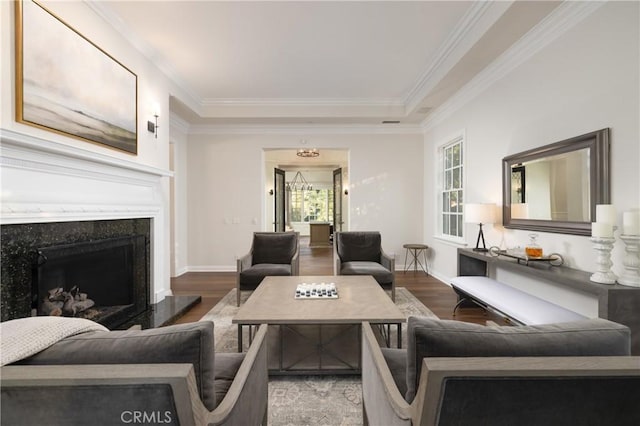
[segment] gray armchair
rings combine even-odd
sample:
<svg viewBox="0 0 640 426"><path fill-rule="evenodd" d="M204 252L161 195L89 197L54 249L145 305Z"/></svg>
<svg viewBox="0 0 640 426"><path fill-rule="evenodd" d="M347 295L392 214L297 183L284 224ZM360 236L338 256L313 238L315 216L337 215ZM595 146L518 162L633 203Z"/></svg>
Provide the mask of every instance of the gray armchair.
<svg viewBox="0 0 640 426"><path fill-rule="evenodd" d="M363 323L362 369L363 411L365 424L390 426L431 425L474 425L605 424L628 425L640 424L640 407L628 393L636 394L640 381L640 357L630 357L630 333L627 327L606 320L596 319L570 323L515 327L489 327L459 322L410 317L408 324L408 349L381 348L369 323Z"/></svg>
<svg viewBox="0 0 640 426"><path fill-rule="evenodd" d="M383 289L390 291L392 300L395 302L395 259L384 252L381 243L381 236L379 232L336 232L334 238L334 245L333 254L334 262L334 275L369 275L373 276Z"/></svg>
<svg viewBox="0 0 640 426"><path fill-rule="evenodd" d="M295 232L254 232L252 246L249 252L237 260L237 306L240 306L241 290L255 290L266 276L299 276L299 234Z"/></svg>
<svg viewBox="0 0 640 426"><path fill-rule="evenodd" d="M135 419L146 419L145 424L212 425L266 425L268 389L266 325L260 326L247 353L215 353L213 345L213 323L205 321L153 329L84 333L66 338L32 357L1 368L1 424L22 425L46 424L51 425L71 425L136 423Z"/></svg>

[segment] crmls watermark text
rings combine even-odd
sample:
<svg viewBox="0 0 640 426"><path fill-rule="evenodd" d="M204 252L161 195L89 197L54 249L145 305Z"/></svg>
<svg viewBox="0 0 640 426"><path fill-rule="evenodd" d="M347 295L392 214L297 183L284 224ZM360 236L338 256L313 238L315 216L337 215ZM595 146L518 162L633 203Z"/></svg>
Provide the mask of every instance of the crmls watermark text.
<svg viewBox="0 0 640 426"><path fill-rule="evenodd" d="M122 423L127 424L166 424L172 422L172 411L163 411L165 412L157 411L148 412L146 411L123 411L120 416Z"/></svg>

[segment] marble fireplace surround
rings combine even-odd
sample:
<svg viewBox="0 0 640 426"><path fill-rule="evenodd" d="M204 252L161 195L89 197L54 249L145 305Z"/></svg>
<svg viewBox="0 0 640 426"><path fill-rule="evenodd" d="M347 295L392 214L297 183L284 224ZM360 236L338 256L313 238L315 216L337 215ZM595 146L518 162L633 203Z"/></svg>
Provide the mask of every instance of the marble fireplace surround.
<svg viewBox="0 0 640 426"><path fill-rule="evenodd" d="M59 229L73 227L72 223L79 224L80 228L94 221L103 221L122 224L128 223L135 228L140 219L148 223L149 249L150 304L157 304L170 295L168 194L170 171L149 166L132 161L82 149L10 130L0 129L1 196L0 225L33 224L58 224ZM100 231L109 235L123 231L114 231L111 225Z"/></svg>

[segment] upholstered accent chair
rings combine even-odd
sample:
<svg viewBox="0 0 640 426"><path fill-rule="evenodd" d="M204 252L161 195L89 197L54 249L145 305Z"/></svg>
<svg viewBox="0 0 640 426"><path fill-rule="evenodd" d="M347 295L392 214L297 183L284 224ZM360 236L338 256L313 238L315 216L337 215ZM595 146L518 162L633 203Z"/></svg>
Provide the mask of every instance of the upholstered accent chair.
<svg viewBox="0 0 640 426"><path fill-rule="evenodd" d="M602 319L591 319L573 322L517 327L484 326L460 322L416 317L408 317L407 349L381 348L370 324L363 322L362 376L364 424L391 426L434 425L452 424L461 425L491 424L518 425L563 424L602 424L631 425L640 424L640 407L631 395L640 387L640 357L630 357L630 330L625 326Z"/></svg>
<svg viewBox="0 0 640 426"><path fill-rule="evenodd" d="M294 276L299 275L299 232L255 232L253 236L252 245L249 252L237 260L237 306L240 306L241 291L255 290L266 276Z"/></svg>
<svg viewBox="0 0 640 426"><path fill-rule="evenodd" d="M32 356L0 368L1 422L8 425L73 425L138 423L155 424L208 425L266 425L268 404L267 325L262 325L256 333L251 345L246 353L222 353L214 351L214 325L210 320L143 330L111 331L91 331L67 337Z"/></svg>
<svg viewBox="0 0 640 426"><path fill-rule="evenodd" d="M333 254L334 262L334 275L369 275L373 276L383 289L390 291L392 300L395 301L395 278L394 274L395 266L395 259L384 252L381 243L381 236L379 232L339 232L335 233Z"/></svg>

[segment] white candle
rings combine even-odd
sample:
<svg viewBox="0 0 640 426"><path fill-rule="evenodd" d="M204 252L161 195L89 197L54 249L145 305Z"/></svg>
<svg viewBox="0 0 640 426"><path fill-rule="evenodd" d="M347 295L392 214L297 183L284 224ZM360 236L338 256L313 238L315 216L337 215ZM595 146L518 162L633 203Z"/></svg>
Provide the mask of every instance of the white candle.
<svg viewBox="0 0 640 426"><path fill-rule="evenodd" d="M604 237L609 238L613 237L613 227L610 223L602 222L592 222L592 237Z"/></svg>
<svg viewBox="0 0 640 426"><path fill-rule="evenodd" d="M635 236L640 235L640 211L628 211L623 213L623 235L630 235Z"/></svg>
<svg viewBox="0 0 640 426"><path fill-rule="evenodd" d="M601 223L608 223L615 227L617 222L616 219L616 210L614 206L610 204L601 204L596 206L596 222Z"/></svg>

